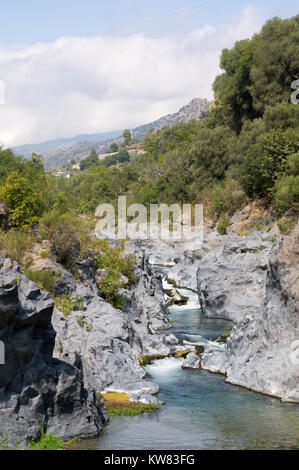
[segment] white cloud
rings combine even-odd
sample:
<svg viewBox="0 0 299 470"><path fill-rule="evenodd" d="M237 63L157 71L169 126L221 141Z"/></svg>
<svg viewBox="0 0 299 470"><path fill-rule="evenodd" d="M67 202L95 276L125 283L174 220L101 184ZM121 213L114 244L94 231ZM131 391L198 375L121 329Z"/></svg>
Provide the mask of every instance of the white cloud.
<svg viewBox="0 0 299 470"><path fill-rule="evenodd" d="M6 103L0 106L0 143L7 145L16 145L28 142L37 142L54 138L72 136L82 132L101 132L135 126L158 118L162 115L175 111L195 96L212 98L211 84L219 71L219 58L223 47L232 47L235 41L250 36L260 28L261 22L255 9L247 7L239 18L233 19L231 23L218 28L209 25L189 33L182 39L167 37L152 38L144 34L136 34L126 37L114 37L102 36L93 38L77 37L61 38L52 43L38 43L29 47L7 48L0 45L0 79L4 82L6 90Z"/></svg>

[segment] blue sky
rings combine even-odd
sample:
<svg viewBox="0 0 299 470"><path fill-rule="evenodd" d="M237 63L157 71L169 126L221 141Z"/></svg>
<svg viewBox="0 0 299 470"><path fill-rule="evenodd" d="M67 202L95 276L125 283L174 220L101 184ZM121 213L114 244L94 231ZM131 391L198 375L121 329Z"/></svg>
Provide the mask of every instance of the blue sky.
<svg viewBox="0 0 299 470"><path fill-rule="evenodd" d="M261 0L257 1L237 0L161 0L61 0L1 0L0 33L0 43L7 45L21 44L26 45L41 41L51 42L62 36L96 36L102 34L125 35L142 31L152 35L179 34L187 29L199 28L206 24L218 25L227 22L230 18L239 14L245 6L250 5L259 9L264 20L275 15L287 17L297 14L299 10L297 0Z"/></svg>
<svg viewBox="0 0 299 470"><path fill-rule="evenodd" d="M237 40L249 38L260 30L265 21L273 16L290 17L298 13L298 1L292 0L237 0L224 1L216 0L109 0L41 0L0 0L1 11L0 22L0 145L15 145L77 135L83 133L105 132L118 129L131 128L150 122L166 114L175 112L195 97L213 99L212 84L216 76L220 73L219 60L223 48L231 48Z"/></svg>

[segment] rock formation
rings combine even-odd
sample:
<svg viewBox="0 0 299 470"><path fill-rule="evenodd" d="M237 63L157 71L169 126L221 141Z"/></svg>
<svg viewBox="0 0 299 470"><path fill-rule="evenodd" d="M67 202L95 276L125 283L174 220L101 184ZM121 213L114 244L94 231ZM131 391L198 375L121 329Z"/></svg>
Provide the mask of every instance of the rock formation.
<svg viewBox="0 0 299 470"><path fill-rule="evenodd" d="M94 387L99 391L116 391L127 392L132 400L138 400L148 402L158 400L152 395L157 393L159 389L155 384L148 380L144 380L146 373L143 367L139 366L139 357L146 355L169 355L174 348L172 335L168 338L162 331L171 327L161 285L161 275L151 269L142 253L135 253L139 258L136 267L136 272L138 280L131 290L122 289L120 292L125 300L125 311L114 308L99 297L92 274L88 274L89 284L87 288L81 281L68 280L68 291L73 298L79 297L83 299L84 310L70 312L67 319L56 309L54 319L54 326L57 332L56 351L60 358L75 365L79 357L81 361L85 385Z"/></svg>
<svg viewBox="0 0 299 470"><path fill-rule="evenodd" d="M250 301L238 323L233 329L222 352L203 354L202 361L202 366L209 370L226 374L228 382L246 387L256 391L278 397L285 401L299 402L299 328L298 324L299 316L299 223L289 236L278 242L274 245L268 262L266 257L263 263L257 263L258 255L254 257L253 262L249 264L245 263L243 270L240 264L236 282L232 282L232 295L237 295L236 287L244 271L248 272L248 282L253 274L260 276L259 280L248 286L249 290L254 285L257 302ZM229 257L219 259L218 268L222 261L223 272L234 270L235 264ZM201 289L202 267L199 271L199 289ZM224 305L218 304L220 313ZM244 286L242 281L240 288L241 292ZM215 303L213 308L217 310Z"/></svg>
<svg viewBox="0 0 299 470"><path fill-rule="evenodd" d="M66 440L75 436L84 437L96 435L100 430L107 416L104 406L99 403L95 388L84 388L81 359L77 360L76 367L53 357L55 334L51 321L54 304L48 293L40 290L37 285L23 276L18 265L10 260L0 258L0 340L5 344L5 364L0 366L0 437L14 447L18 443L23 446L32 438L36 438L43 427L46 432L53 432Z"/></svg>

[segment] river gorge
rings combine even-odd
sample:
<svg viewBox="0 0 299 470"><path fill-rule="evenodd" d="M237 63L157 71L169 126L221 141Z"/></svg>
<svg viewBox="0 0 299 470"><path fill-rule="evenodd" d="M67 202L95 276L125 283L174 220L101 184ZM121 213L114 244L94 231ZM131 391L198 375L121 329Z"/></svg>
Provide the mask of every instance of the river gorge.
<svg viewBox="0 0 299 470"><path fill-rule="evenodd" d="M154 361L146 368L148 376L161 388L158 397L164 404L162 408L156 412L134 417L116 416L110 418L110 422L106 425L99 438L80 442L79 448L108 450L145 449L183 450L188 449L253 449L294 448L299 446L298 431L299 405L290 403L283 403L278 399L225 383L223 376L203 370L187 370L182 368L183 359L171 357ZM213 341L226 331L231 322L221 319L208 318L194 305L196 296L189 290L190 297L187 305L170 307L170 317L173 322L171 332L181 339L196 343L203 338ZM166 274L169 269L158 267L159 272ZM181 289L183 295L188 295L187 289Z"/></svg>
<svg viewBox="0 0 299 470"><path fill-rule="evenodd" d="M46 292L24 276L18 264L8 259L0 259L2 334L7 346L7 361L0 371L1 409L7 419L0 422L0 434L8 437L14 446L22 435L21 446L25 447L38 432L42 423L48 433L54 433L66 440L79 436L78 449L250 449L297 448L299 408L297 351L298 325L298 246L299 224L289 237L276 239L272 234L254 233L250 236L221 236L214 232L207 234L201 245L152 242L126 244L126 253L134 255L136 279L131 288L118 291L124 300L123 309L117 309L99 296L93 259L77 259L78 279L56 262L52 267L60 272L56 288L81 302L66 317ZM125 393L132 402L164 404L159 410L137 416L108 416L103 393ZM141 358L149 358L148 362L142 363Z"/></svg>

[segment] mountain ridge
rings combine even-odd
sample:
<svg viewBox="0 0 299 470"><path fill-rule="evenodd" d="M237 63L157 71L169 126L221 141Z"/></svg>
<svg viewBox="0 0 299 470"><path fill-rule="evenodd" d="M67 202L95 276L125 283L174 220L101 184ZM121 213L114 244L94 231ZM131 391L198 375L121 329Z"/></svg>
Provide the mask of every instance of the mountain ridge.
<svg viewBox="0 0 299 470"><path fill-rule="evenodd" d="M81 134L71 138L51 140L35 144L25 144L14 148L15 152L28 158L34 153L43 154L45 169L48 171L56 170L70 164L73 159L77 162L87 157L93 146L98 154L105 153L111 143L115 142L119 144L123 141L122 131L112 131L107 133L87 134ZM131 130L132 137L136 139L142 139L151 129L156 130L166 126L170 126L178 122L185 122L194 119L201 119L205 117L209 109L209 100L201 98L193 98L190 102L182 107L175 113L166 115L150 123L144 124Z"/></svg>

